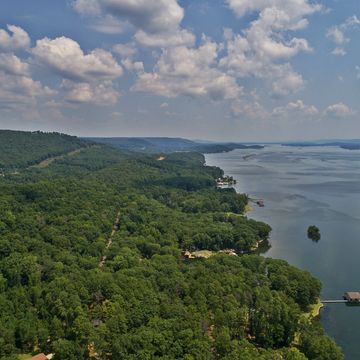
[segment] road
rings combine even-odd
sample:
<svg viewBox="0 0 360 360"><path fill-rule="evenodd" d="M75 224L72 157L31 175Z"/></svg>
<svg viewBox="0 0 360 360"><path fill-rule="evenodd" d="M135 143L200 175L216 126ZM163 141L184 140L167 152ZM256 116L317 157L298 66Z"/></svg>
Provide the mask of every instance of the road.
<svg viewBox="0 0 360 360"><path fill-rule="evenodd" d="M106 246L106 250L107 250L111 247L114 235L118 231L119 227L120 217L120 211L118 211L113 227L113 228L107 243ZM99 268L103 268L106 262L107 258L107 256L106 255L102 255L98 266Z"/></svg>

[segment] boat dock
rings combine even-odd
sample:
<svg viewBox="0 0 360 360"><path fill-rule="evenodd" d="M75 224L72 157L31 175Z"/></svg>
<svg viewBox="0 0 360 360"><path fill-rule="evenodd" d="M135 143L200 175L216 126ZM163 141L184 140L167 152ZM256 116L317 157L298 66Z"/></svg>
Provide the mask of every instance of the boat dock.
<svg viewBox="0 0 360 360"><path fill-rule="evenodd" d="M360 305L360 292L357 292L352 291L348 292L345 292L343 298L344 299L326 300L322 300L320 301L324 304L339 303L353 304L357 304Z"/></svg>
<svg viewBox="0 0 360 360"><path fill-rule="evenodd" d="M263 199L249 198L250 201L254 203L260 207L264 207L265 206L264 201Z"/></svg>

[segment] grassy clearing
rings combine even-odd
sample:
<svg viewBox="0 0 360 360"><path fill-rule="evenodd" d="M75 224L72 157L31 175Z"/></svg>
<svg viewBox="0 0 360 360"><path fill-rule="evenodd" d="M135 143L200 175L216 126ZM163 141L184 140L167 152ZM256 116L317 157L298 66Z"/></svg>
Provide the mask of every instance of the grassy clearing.
<svg viewBox="0 0 360 360"><path fill-rule="evenodd" d="M320 314L321 309L324 305L318 300L319 301L315 304L311 305L309 312L308 312L303 315L305 319L310 320L310 321L315 318L319 316Z"/></svg>
<svg viewBox="0 0 360 360"><path fill-rule="evenodd" d="M196 257L197 258L206 258L206 259L211 257L212 256L213 256L217 253L212 251L206 250L201 250L199 251L192 252L192 255Z"/></svg>
<svg viewBox="0 0 360 360"><path fill-rule="evenodd" d="M300 321L312 322L310 321L312 321L320 315L321 308L324 306L321 302L319 298L317 303L310 306L309 311L301 315ZM295 335L293 343L293 345L298 345L300 341L300 334L298 331Z"/></svg>
<svg viewBox="0 0 360 360"><path fill-rule="evenodd" d="M63 155L57 156L44 160L39 163L35 165L31 166L31 168L45 168L55 161L63 158L66 156L74 156L78 154L82 151L82 149L78 149Z"/></svg>
<svg viewBox="0 0 360 360"><path fill-rule="evenodd" d="M32 355L30 354L19 354L18 357L19 360L26 360L32 357Z"/></svg>

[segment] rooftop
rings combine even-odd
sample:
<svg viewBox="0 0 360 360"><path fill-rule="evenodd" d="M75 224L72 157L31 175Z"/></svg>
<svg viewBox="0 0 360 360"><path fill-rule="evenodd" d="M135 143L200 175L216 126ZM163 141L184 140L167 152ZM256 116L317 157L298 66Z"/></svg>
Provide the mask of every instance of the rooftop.
<svg viewBox="0 0 360 360"><path fill-rule="evenodd" d="M360 300L360 292L346 292L345 295L346 298L353 300Z"/></svg>
<svg viewBox="0 0 360 360"><path fill-rule="evenodd" d="M48 359L44 353L40 353L42 354L38 354L26 360L48 360Z"/></svg>

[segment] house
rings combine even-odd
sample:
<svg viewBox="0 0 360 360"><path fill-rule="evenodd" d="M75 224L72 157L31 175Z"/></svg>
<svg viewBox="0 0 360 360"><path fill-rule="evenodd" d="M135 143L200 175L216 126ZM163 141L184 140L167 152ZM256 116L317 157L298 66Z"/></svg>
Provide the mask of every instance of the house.
<svg viewBox="0 0 360 360"><path fill-rule="evenodd" d="M39 353L41 354L38 354L26 360L48 360L52 359L54 354L45 355L44 353Z"/></svg>
<svg viewBox="0 0 360 360"><path fill-rule="evenodd" d="M344 299L348 301L348 302L355 303L360 303L360 292L345 292L344 297Z"/></svg>
<svg viewBox="0 0 360 360"><path fill-rule="evenodd" d="M226 249L224 250L220 250L219 253L223 253L228 255L231 256L238 256L235 250L233 249Z"/></svg>
<svg viewBox="0 0 360 360"><path fill-rule="evenodd" d="M43 353L39 353L41 354L38 354L26 360L51 360L53 358L54 354L50 354L46 355Z"/></svg>
<svg viewBox="0 0 360 360"><path fill-rule="evenodd" d="M48 360L48 359L44 353L42 353L37 355L36 355L26 360Z"/></svg>
<svg viewBox="0 0 360 360"><path fill-rule="evenodd" d="M185 251L183 255L185 259L193 259L194 257L191 253L190 251Z"/></svg>

